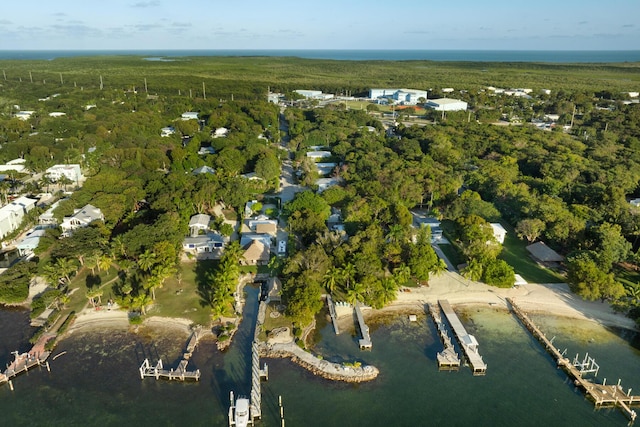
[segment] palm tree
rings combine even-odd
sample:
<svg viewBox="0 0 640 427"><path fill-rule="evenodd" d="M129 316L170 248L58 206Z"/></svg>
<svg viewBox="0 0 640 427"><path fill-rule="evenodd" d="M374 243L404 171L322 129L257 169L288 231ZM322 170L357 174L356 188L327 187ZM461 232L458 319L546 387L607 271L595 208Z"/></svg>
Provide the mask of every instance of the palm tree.
<svg viewBox="0 0 640 427"><path fill-rule="evenodd" d="M117 235L111 242L111 247L115 253L115 254L119 254L119 256L126 257L127 255L126 250L126 246L123 239L121 235Z"/></svg>
<svg viewBox="0 0 640 427"><path fill-rule="evenodd" d="M140 310L142 315L146 315L146 307L151 304L152 301L149 295L145 292L141 292L132 299L132 306L135 308Z"/></svg>
<svg viewBox="0 0 640 427"><path fill-rule="evenodd" d="M112 264L113 264L113 258L106 254L102 254L98 259L97 262L97 266L99 271L108 271Z"/></svg>
<svg viewBox="0 0 640 427"><path fill-rule="evenodd" d="M345 284L345 289L350 289L356 273L354 265L350 263L346 263L340 270L341 273L341 277Z"/></svg>
<svg viewBox="0 0 640 427"><path fill-rule="evenodd" d="M138 263L139 268L145 271L150 271L156 262L156 254L147 249L144 253L139 256Z"/></svg>
<svg viewBox="0 0 640 427"><path fill-rule="evenodd" d="M95 289L88 289L85 295L86 297L94 308L96 307L96 298L98 299L97 303L101 305L101 296L103 295L103 291L100 287Z"/></svg>
<svg viewBox="0 0 640 427"><path fill-rule="evenodd" d="M411 271L410 267L403 263L396 267L393 271L393 275L398 285L403 286L408 282L411 277Z"/></svg>
<svg viewBox="0 0 640 427"><path fill-rule="evenodd" d="M405 231L403 227L398 224L394 224L389 227L389 231L387 235L386 236L387 241L394 243L399 243L405 240Z"/></svg>
<svg viewBox="0 0 640 427"><path fill-rule="evenodd" d="M90 270L91 268L91 273L94 277L95 275L95 269L97 266L99 271L100 269L98 265L98 262L100 255L99 253L95 252L93 254L85 259L85 266L87 266Z"/></svg>
<svg viewBox="0 0 640 427"><path fill-rule="evenodd" d="M382 294L383 304L385 304L394 300L395 300L398 287L396 280L392 277L386 277L382 279Z"/></svg>
<svg viewBox="0 0 640 427"><path fill-rule="evenodd" d="M439 275L448 270L447 266L444 260L440 258L438 258L438 260L434 265L431 270L435 275Z"/></svg>
<svg viewBox="0 0 640 427"><path fill-rule="evenodd" d="M329 292L331 295L335 290L337 285L342 275L342 271L338 268L330 267L325 274L323 278L323 285Z"/></svg>

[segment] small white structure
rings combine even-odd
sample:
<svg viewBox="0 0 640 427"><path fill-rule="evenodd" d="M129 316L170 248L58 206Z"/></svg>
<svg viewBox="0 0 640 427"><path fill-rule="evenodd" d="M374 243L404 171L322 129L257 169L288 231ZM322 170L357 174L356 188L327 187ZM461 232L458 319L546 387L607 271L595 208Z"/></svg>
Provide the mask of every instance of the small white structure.
<svg viewBox="0 0 640 427"><path fill-rule="evenodd" d="M38 220L38 224L45 226L54 226L58 225L58 224L53 212L59 205L60 201L58 200L47 209L44 213L39 216Z"/></svg>
<svg viewBox="0 0 640 427"><path fill-rule="evenodd" d="M45 176L54 182L58 181L60 179L64 176L72 182L77 184L83 177L80 166L79 164L62 164L58 165L55 165L49 168L45 172Z"/></svg>
<svg viewBox="0 0 640 427"><path fill-rule="evenodd" d="M317 161L321 159L328 158L332 156L332 153L328 151L310 151L306 153L306 157L311 159L315 161Z"/></svg>
<svg viewBox="0 0 640 427"><path fill-rule="evenodd" d="M209 225L211 218L209 215L203 214L196 214L191 217L189 224L190 233L191 237L195 237L199 235L201 231L206 233L209 229Z"/></svg>
<svg viewBox="0 0 640 427"><path fill-rule="evenodd" d="M23 120L25 121L31 118L31 117L34 113L34 111L17 111L19 112L15 113L15 117L21 120Z"/></svg>
<svg viewBox="0 0 640 427"><path fill-rule="evenodd" d="M244 215L247 218L252 216L254 211L253 209L254 205L258 203L258 201L256 200L250 200L245 204Z"/></svg>
<svg viewBox="0 0 640 427"><path fill-rule="evenodd" d="M66 115L66 113L62 112L52 112L48 114L50 115L48 116L53 117L61 117Z"/></svg>
<svg viewBox="0 0 640 427"><path fill-rule="evenodd" d="M89 204L80 209L74 209L74 214L69 217L65 217L60 225L63 237L69 237L75 229L87 227L94 221L104 221L104 216L99 208L97 208Z"/></svg>
<svg viewBox="0 0 640 427"><path fill-rule="evenodd" d="M493 230L493 234L496 240L500 243L503 244L507 233L506 229L499 223L492 223L490 224Z"/></svg>
<svg viewBox="0 0 640 427"><path fill-rule="evenodd" d="M199 155L202 155L215 154L215 150L213 147L209 146L201 146L198 152Z"/></svg>
<svg viewBox="0 0 640 427"><path fill-rule="evenodd" d="M468 105L466 102L459 100L447 98L441 98L437 99L427 100L426 107L434 109L438 111L466 111Z"/></svg>
<svg viewBox="0 0 640 427"><path fill-rule="evenodd" d="M222 127L215 129L212 133L212 137L215 138L222 138L227 136L230 130L224 127Z"/></svg>
<svg viewBox="0 0 640 427"><path fill-rule="evenodd" d="M174 134L175 132L175 128L169 126L161 129L161 137L168 137Z"/></svg>
<svg viewBox="0 0 640 427"><path fill-rule="evenodd" d="M303 96L308 99L311 99L326 100L334 98L334 94L328 94L318 90L307 90L299 89L293 91Z"/></svg>
<svg viewBox="0 0 640 427"><path fill-rule="evenodd" d="M316 180L315 184L319 187L318 188L317 192L320 193L331 187L335 186L340 184L341 180L340 178L321 178L317 180Z"/></svg>
<svg viewBox="0 0 640 427"><path fill-rule="evenodd" d="M427 91L422 90L401 88L402 89L394 88L372 88L369 92L369 98L375 100L384 99L389 100L393 100L405 105L416 105L422 97L426 101L428 95Z"/></svg>
<svg viewBox="0 0 640 427"><path fill-rule="evenodd" d="M640 207L640 198L636 198L629 201L630 204L635 207Z"/></svg>
<svg viewBox="0 0 640 427"><path fill-rule="evenodd" d="M196 112L186 112L181 115L181 119L184 120L198 120L198 113Z"/></svg>

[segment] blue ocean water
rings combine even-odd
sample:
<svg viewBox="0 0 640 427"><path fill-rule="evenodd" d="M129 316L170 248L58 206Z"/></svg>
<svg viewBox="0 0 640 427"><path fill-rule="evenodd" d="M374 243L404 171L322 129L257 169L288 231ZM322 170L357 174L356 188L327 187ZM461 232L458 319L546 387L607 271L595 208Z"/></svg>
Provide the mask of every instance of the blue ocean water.
<svg viewBox="0 0 640 427"><path fill-rule="evenodd" d="M162 50L0 50L0 59L49 60L66 57L128 55L158 57L217 56L232 56L249 57L256 56L279 57L296 57L312 59L351 60L422 60L445 61L500 62L537 62L560 63L607 63L640 62L640 50L574 50L570 51L558 50L321 50L290 50L286 49L256 50L180 50L164 49Z"/></svg>

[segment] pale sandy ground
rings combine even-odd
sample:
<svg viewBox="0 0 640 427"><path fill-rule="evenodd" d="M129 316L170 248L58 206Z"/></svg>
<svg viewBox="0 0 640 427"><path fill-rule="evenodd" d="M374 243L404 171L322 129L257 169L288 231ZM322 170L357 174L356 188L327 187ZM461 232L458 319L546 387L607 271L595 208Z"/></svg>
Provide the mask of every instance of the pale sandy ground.
<svg viewBox="0 0 640 427"><path fill-rule="evenodd" d="M100 310L89 307L79 312L72 326L68 329L68 334L78 330L100 329L102 328L129 329L128 312L113 308L109 310L103 306ZM187 335L191 330L192 323L189 319L179 318L173 318L153 316L148 318L143 322L142 326L154 329L175 329L183 332Z"/></svg>
<svg viewBox="0 0 640 427"><path fill-rule="evenodd" d="M506 297L512 298L516 304L525 311L531 313L542 313L565 317L594 321L607 326L613 326L630 329L636 329L635 323L632 319L613 311L608 303L585 301L570 291L568 285L563 283L549 284L529 284L507 289L497 288L465 279L457 273L445 272L440 275L432 277L429 281L429 286L417 288L410 288L410 292L399 292L397 300L385 310L423 309L425 303L436 303L440 299L446 299L453 305L486 305L507 308Z"/></svg>

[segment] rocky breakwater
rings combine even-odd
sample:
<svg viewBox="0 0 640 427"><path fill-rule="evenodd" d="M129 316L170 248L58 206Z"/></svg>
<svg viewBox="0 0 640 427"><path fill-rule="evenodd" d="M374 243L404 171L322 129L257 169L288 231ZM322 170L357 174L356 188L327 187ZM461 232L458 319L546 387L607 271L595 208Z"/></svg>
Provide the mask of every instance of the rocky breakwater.
<svg viewBox="0 0 640 427"><path fill-rule="evenodd" d="M316 375L327 379L355 383L364 382L373 380L378 376L379 371L376 367L368 365L364 366L349 366L330 362L319 358L305 351L292 342L286 343L267 343L261 342L259 346L260 356L272 358L289 358L294 362Z"/></svg>

